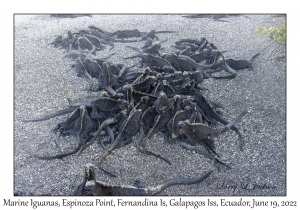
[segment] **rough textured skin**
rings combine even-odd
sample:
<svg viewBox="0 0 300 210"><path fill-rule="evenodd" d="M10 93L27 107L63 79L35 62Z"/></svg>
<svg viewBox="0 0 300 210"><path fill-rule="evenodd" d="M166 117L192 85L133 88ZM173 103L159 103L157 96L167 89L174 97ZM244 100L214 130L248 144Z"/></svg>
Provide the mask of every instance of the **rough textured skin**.
<svg viewBox="0 0 300 210"><path fill-rule="evenodd" d="M138 91L134 90L132 90L132 96L135 102L136 102L140 101L142 97L147 96L149 97L148 105L151 106L152 106L157 99L158 97L153 95Z"/></svg>
<svg viewBox="0 0 300 210"><path fill-rule="evenodd" d="M100 133L103 129L104 128L109 125L112 124L118 123L124 115L122 112L119 112L117 115L113 116L112 117L105 120L104 120L98 128L96 132L92 135L94 135L93 139L89 141L89 142L86 146L86 147L90 145L99 137ZM100 142L103 144L101 140Z"/></svg>
<svg viewBox="0 0 300 210"><path fill-rule="evenodd" d="M128 138L135 135L139 130L139 122L142 114L141 110L135 110L125 120L120 127L119 131L120 130L118 135L113 143L113 144L110 145L101 156L99 160L99 164L101 164L103 160L115 150L122 142L126 138ZM102 169L105 173L106 172L111 175L116 176L112 174Z"/></svg>
<svg viewBox="0 0 300 210"><path fill-rule="evenodd" d="M189 43L197 45L198 47L203 45L203 44L207 42L207 41L203 36L200 40L196 39L192 39L188 38L184 39L179 39L181 40L174 42L177 44L185 43Z"/></svg>
<svg viewBox="0 0 300 210"><path fill-rule="evenodd" d="M163 68L167 66L171 66L171 64L169 62L162 58L154 56L150 54L143 54L142 57L142 62L145 67L154 67Z"/></svg>
<svg viewBox="0 0 300 210"><path fill-rule="evenodd" d="M169 100L167 95L165 94L167 93L161 92L159 95L158 99L155 101L153 105L155 106L157 112L159 113L163 113L170 108L174 109L173 108L173 107Z"/></svg>
<svg viewBox="0 0 300 210"><path fill-rule="evenodd" d="M86 58L83 62L84 66L86 67L87 71L90 75L92 77L98 78L102 73L102 69L100 65L96 62L90 59L88 59ZM82 69L81 70L82 72Z"/></svg>
<svg viewBox="0 0 300 210"><path fill-rule="evenodd" d="M127 47L137 51L140 53L145 53L155 55L159 55L159 50L161 49L161 45L159 44L154 44L154 45L147 48L141 50L137 48L129 46L127 46Z"/></svg>
<svg viewBox="0 0 300 210"><path fill-rule="evenodd" d="M108 64L105 62L103 65L103 70L101 76L99 80L99 85L97 89L98 90L103 89L105 90L112 95L116 95L116 92L114 90L117 86L118 88L118 83L116 78L111 72Z"/></svg>
<svg viewBox="0 0 300 210"><path fill-rule="evenodd" d="M105 48L105 47L100 41L97 37L92 35L87 34L83 36L90 41L97 49L98 50L104 50Z"/></svg>
<svg viewBox="0 0 300 210"><path fill-rule="evenodd" d="M75 59L75 60L78 59L84 60L86 57L84 54L73 53L70 53L64 57Z"/></svg>
<svg viewBox="0 0 300 210"><path fill-rule="evenodd" d="M154 123L152 127L147 136L147 142L154 137L155 134L163 127L165 127L171 118L171 113L172 113L170 108L164 112L156 116Z"/></svg>
<svg viewBox="0 0 300 210"><path fill-rule="evenodd" d="M181 55L171 54L166 57L166 58L178 71L182 71L183 72L185 70L192 71L197 68L204 70L205 69L210 68L215 64L205 65L199 64L194 61L194 60L187 56Z"/></svg>
<svg viewBox="0 0 300 210"><path fill-rule="evenodd" d="M89 137L90 134L93 130L94 125L84 106L81 106L81 107L74 111L66 121L66 122L59 124L56 129L60 132L64 134L69 134L78 135L78 140L77 147L71 151L69 152L64 153L52 156L42 156L34 155L40 159L47 159L45 160L54 159L60 159L67 156L74 154L79 151L84 141L84 137Z"/></svg>
<svg viewBox="0 0 300 210"><path fill-rule="evenodd" d="M82 37L78 39L78 47L80 51L84 51L86 49L90 51L90 53L95 54L96 52L96 48L86 37Z"/></svg>
<svg viewBox="0 0 300 210"><path fill-rule="evenodd" d="M114 111L122 109L128 106L128 102L120 99L121 100L116 100L111 98L103 97L91 102L78 102L71 105L72 107L81 106L85 106L90 107L94 106L100 111Z"/></svg>
<svg viewBox="0 0 300 210"><path fill-rule="evenodd" d="M218 129L211 128L211 127L201 123L189 123L189 121L179 121L177 125L179 129L179 132L185 135L189 138L193 137L194 139L192 140L196 140L199 141L207 139L210 136L217 136L221 134L223 132L229 129L241 119L247 112L242 112L236 119L222 128Z"/></svg>
<svg viewBox="0 0 300 210"><path fill-rule="evenodd" d="M256 54L252 57L250 61L246 60L242 60L226 59L226 61L227 65L236 70L240 70L248 68L249 70L253 70L252 61L253 63L253 60L261 53L258 53Z"/></svg>
<svg viewBox="0 0 300 210"><path fill-rule="evenodd" d="M192 110L190 106L186 106L184 110L177 111L174 115L169 121L167 125L167 127L169 131L171 140L174 142L175 141L178 139L178 131L177 126L179 121L183 121L189 118L189 114L190 115L192 114Z"/></svg>
<svg viewBox="0 0 300 210"><path fill-rule="evenodd" d="M152 76L149 76L142 81L136 84L134 84L131 86L135 89L133 90L139 91L146 92L144 93L149 93L150 87L154 84L152 83L156 82L156 77Z"/></svg>
<svg viewBox="0 0 300 210"><path fill-rule="evenodd" d="M141 34L138 30L134 29L136 30L118 30L112 34L115 35L119 38L127 38L136 37L140 37L141 35Z"/></svg>
<svg viewBox="0 0 300 210"><path fill-rule="evenodd" d="M150 128L151 127L153 126L155 118L158 114L158 112L157 112L155 107L153 106L150 107L144 111L144 112L141 118L141 122L143 125L144 129L144 133L146 133L147 134Z"/></svg>
<svg viewBox="0 0 300 210"><path fill-rule="evenodd" d="M81 184L76 188L75 195L82 195L105 196L152 196L158 194L167 188L173 185L179 185L183 184L186 185L199 183L203 181L210 176L213 171L206 172L202 177L196 178L173 178L168 180L161 184L154 187L150 187L144 188L146 187L139 188L134 186L128 185L124 185L118 186L114 185L110 185L104 182L96 181L94 167L91 165L87 165L85 169L85 175L83 180ZM87 181L91 180L95 181L94 182L94 186L90 188L85 187Z"/></svg>

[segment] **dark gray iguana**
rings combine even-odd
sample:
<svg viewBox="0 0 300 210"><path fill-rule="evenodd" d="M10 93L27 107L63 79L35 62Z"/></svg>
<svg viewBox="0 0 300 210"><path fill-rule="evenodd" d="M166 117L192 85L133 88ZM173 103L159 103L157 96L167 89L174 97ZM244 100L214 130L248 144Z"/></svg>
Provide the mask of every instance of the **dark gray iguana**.
<svg viewBox="0 0 300 210"><path fill-rule="evenodd" d="M71 103L71 107L85 106L88 107L95 107L97 110L105 112L107 111L111 112L112 111L117 111L122 109L128 106L129 105L127 101L120 99L118 99L118 100L106 97L102 97L98 99L91 102L79 102L72 104Z"/></svg>
<svg viewBox="0 0 300 210"><path fill-rule="evenodd" d="M195 62L194 60L187 56L181 55L171 54L169 54L165 56L165 59L176 69L183 72L185 70L192 71L197 68L203 70L213 67L215 65L214 63L206 65L207 64L200 64Z"/></svg>
<svg viewBox="0 0 300 210"><path fill-rule="evenodd" d="M213 136L217 136L229 129L237 123L237 122L248 112L244 111L236 118L230 123L219 129L214 129L209 126L202 123L191 123L187 120L183 121L179 121L177 125L179 133L185 135L191 142L195 142L195 141L199 142L208 140L211 141ZM208 146L207 143L206 146ZM206 142L209 143L211 142Z"/></svg>
<svg viewBox="0 0 300 210"><path fill-rule="evenodd" d="M89 195L98 196L153 196L158 194L167 188L173 185L186 185L199 183L203 181L211 175L213 171L209 171L202 176L197 178L173 178L168 180L161 184L154 187L138 187L130 185L111 185L107 183L99 181L96 181L96 175L94 167L92 164L87 164L85 168L85 172L83 180L77 188L74 195L77 196L85 196ZM92 186L86 186L87 181L93 181L94 185Z"/></svg>
<svg viewBox="0 0 300 210"><path fill-rule="evenodd" d="M99 160L99 165L101 165L101 164L106 157L110 155L113 151L121 145L122 142L123 144L125 139L128 143L129 142L131 141L131 137L138 133L140 127L139 124L142 114L141 110L137 109L139 110L133 110L130 115L126 118L122 124L119 129L119 133L115 140L104 152L101 156ZM103 171L113 176L117 176L107 171L100 167Z"/></svg>
<svg viewBox="0 0 300 210"><path fill-rule="evenodd" d="M226 59L226 61L227 65L236 70L246 69L247 68L251 70L253 70L253 65L252 67L253 60L261 53L258 53L256 54L252 57L250 61L246 60L242 60Z"/></svg>
<svg viewBox="0 0 300 210"><path fill-rule="evenodd" d="M58 124L53 130L55 132L59 132L65 135L71 134L72 135L78 135L78 142L76 148L71 151L52 156L41 156L35 155L37 158L45 160L56 159L60 159L67 156L74 154L79 151L83 144L85 138L89 138L94 126L92 121L87 111L86 107L82 106L80 106L80 107L73 111L69 117L66 121Z"/></svg>

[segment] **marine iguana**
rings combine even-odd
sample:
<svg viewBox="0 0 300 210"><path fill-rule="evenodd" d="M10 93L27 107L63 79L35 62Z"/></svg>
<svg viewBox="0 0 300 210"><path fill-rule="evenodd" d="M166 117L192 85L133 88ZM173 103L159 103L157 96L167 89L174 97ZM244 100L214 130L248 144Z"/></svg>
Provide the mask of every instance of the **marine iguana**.
<svg viewBox="0 0 300 210"><path fill-rule="evenodd" d="M127 46L127 47L136 51L140 53L140 54L145 53L155 55L159 55L159 50L161 49L161 45L159 44L155 44L152 46L141 50L135 47L129 46ZM133 55L132 57L134 57Z"/></svg>
<svg viewBox="0 0 300 210"><path fill-rule="evenodd" d="M140 31L139 31L136 29L132 30L117 30L116 32L112 33L112 35L116 35L119 38L127 38L136 37L140 37L141 35Z"/></svg>
<svg viewBox="0 0 300 210"><path fill-rule="evenodd" d="M146 149L144 142L142 142L143 137L144 139L145 132L144 134L144 130L143 126L144 127L143 123L141 123L139 134L140 135L137 141L136 140L136 145L135 145L138 150L142 153L147 155L151 155L155 157L159 158L163 160L169 164L171 165L171 162L167 159L163 157L162 156L152 152Z"/></svg>
<svg viewBox="0 0 300 210"><path fill-rule="evenodd" d="M137 91L146 92L144 93L149 93L151 86L153 86L153 85L156 81L156 77L154 76L149 76L144 79L145 80L138 82L140 83L132 84L133 89Z"/></svg>
<svg viewBox="0 0 300 210"><path fill-rule="evenodd" d="M175 113L174 115L169 121L167 125L168 130L170 134L170 140L173 142L175 142L178 138L177 126L179 121L183 121L187 119L189 119L189 115L193 114L192 113L192 108L189 106L185 106L184 110L180 110Z"/></svg>
<svg viewBox="0 0 300 210"><path fill-rule="evenodd" d="M142 65L145 67L152 67L163 68L167 66L172 67L172 65L166 60L160 57L145 53L134 56L125 58L124 59L134 58L137 57L141 57L142 59Z"/></svg>
<svg viewBox="0 0 300 210"><path fill-rule="evenodd" d="M104 43L103 41L98 39L97 37L92 35L87 34L83 36L90 41L97 49L99 51L104 50L106 48L102 43L106 44L111 45L110 43L105 41Z"/></svg>
<svg viewBox="0 0 300 210"><path fill-rule="evenodd" d="M142 113L140 109L136 110L133 110L130 115L126 118L122 124L119 129L119 133L115 140L104 152L101 156L99 160L99 165L101 165L101 164L105 158L113 152L113 150L114 150L121 145L122 142L123 144L125 139L126 141L126 143L131 141L131 137L138 133L139 129L139 122L142 115ZM103 171L111 175L116 177L117 176L113 174L100 167L102 171Z"/></svg>
<svg viewBox="0 0 300 210"><path fill-rule="evenodd" d="M95 30L104 34L109 35L107 36L112 36L112 34L99 28L92 25L91 25L87 27L91 30Z"/></svg>
<svg viewBox="0 0 300 210"><path fill-rule="evenodd" d="M63 36L62 35L58 35L55 39L51 44L54 44L55 47L58 47L62 45L64 41L63 38Z"/></svg>
<svg viewBox="0 0 300 210"><path fill-rule="evenodd" d="M212 107L211 102L208 100L200 93L196 91L195 90L194 95L193 93L194 97L193 102L194 100L202 111L203 109L203 111L205 115L210 121L214 121L214 120L219 122L225 125L229 123L228 121L224 119L216 113L216 112ZM239 136L241 140L241 135L237 128L236 129L233 125L231 129L234 130ZM242 147L241 143L240 146L241 147Z"/></svg>
<svg viewBox="0 0 300 210"><path fill-rule="evenodd" d="M155 101L153 105L156 109L156 110L159 114L163 113L169 109L170 107L173 111L174 108L172 104L170 102L168 97L166 93L162 92L160 92L159 95L158 99Z"/></svg>
<svg viewBox="0 0 300 210"><path fill-rule="evenodd" d="M74 53L70 53L64 57L75 59L74 60L78 59L83 60L86 58L86 55L82 54Z"/></svg>
<svg viewBox="0 0 300 210"><path fill-rule="evenodd" d="M152 127L147 135L146 142L144 143L149 144L150 139L151 139L156 135L159 130L165 127L171 118L172 116L172 112L170 108L167 109L167 110L162 113L157 115L154 120L154 123ZM169 161L168 163L170 164Z"/></svg>
<svg viewBox="0 0 300 210"><path fill-rule="evenodd" d="M190 47L190 50L193 52L197 50L198 50L198 46L194 44L185 42L182 43L173 45L172 47L173 47L179 50L184 50L188 47Z"/></svg>
<svg viewBox="0 0 300 210"><path fill-rule="evenodd" d="M198 178L173 178L168 180L161 184L154 187L138 187L130 185L111 185L100 181L96 181L96 175L94 167L92 164L87 164L85 168L85 172L83 180L77 188L74 194L76 196L90 195L97 196L153 196L158 194L167 188L173 185L186 185L199 183L203 181L211 175L213 171L212 170L206 173L202 176ZM87 181L93 181L94 186L88 187L86 185Z"/></svg>
<svg viewBox="0 0 300 210"><path fill-rule="evenodd" d="M167 39L161 40L157 40L149 38L148 38L145 43L144 46L140 47L143 49L151 47L155 45L156 44L160 44L167 41Z"/></svg>
<svg viewBox="0 0 300 210"><path fill-rule="evenodd" d="M206 50L202 50L204 51L198 52L196 53L189 56L189 57L195 61L196 63L200 63L205 60L206 60L209 54L210 53Z"/></svg>
<svg viewBox="0 0 300 210"><path fill-rule="evenodd" d="M81 77L86 76L87 78L91 78L91 75L87 73L86 69L86 65L83 62L83 60L78 58L78 60L77 58L75 64L70 67L74 68L75 72L76 72L78 77Z"/></svg>
<svg viewBox="0 0 300 210"><path fill-rule="evenodd" d="M181 40L175 42L176 45L179 45L183 43L188 43L197 45L198 47L202 47L206 42L207 44L207 40L203 37L201 38L199 39L201 40L188 38L183 39L179 39Z"/></svg>
<svg viewBox="0 0 300 210"><path fill-rule="evenodd" d="M237 123L237 122L248 112L244 111L236 118L230 123L219 129L215 129L211 127L201 123L191 123L187 120L183 121L179 121L177 125L179 133L184 135L192 142L197 141L199 142L208 140L212 141L212 136L217 136L229 129ZM211 142L207 142L205 143L209 143Z"/></svg>
<svg viewBox="0 0 300 210"><path fill-rule="evenodd" d="M80 37L78 40L78 50L82 52L86 52L83 50L88 49L89 51L89 53L96 54L96 47L85 37Z"/></svg>
<svg viewBox="0 0 300 210"><path fill-rule="evenodd" d="M186 79L182 82L184 83L180 85L179 90L182 91L194 91L195 89L195 83L194 79L191 80L187 79Z"/></svg>
<svg viewBox="0 0 300 210"><path fill-rule="evenodd" d="M110 43L113 47L113 43L115 42L128 43L137 42L137 40L128 40L120 39L116 39L116 35L115 37L108 36L107 34L97 30L93 29L92 28L91 32L93 35L101 39L102 40L106 40L106 42Z"/></svg>
<svg viewBox="0 0 300 210"><path fill-rule="evenodd" d="M248 68L249 70L253 70L253 65L252 67L253 60L261 53L258 53L256 54L252 57L250 61L246 60L238 60L230 59L226 59L226 64L232 68L236 70L239 70Z"/></svg>
<svg viewBox="0 0 300 210"><path fill-rule="evenodd" d="M181 55L188 56L188 57L192 55L192 51L190 46L186 46L186 48L182 50L181 49L178 53L177 51L177 55Z"/></svg>
<svg viewBox="0 0 300 210"><path fill-rule="evenodd" d="M95 61L87 58L81 63L83 63L87 70L90 76L93 77L97 78L102 74L102 70L101 66ZM82 67L80 67L80 71L82 71Z"/></svg>
<svg viewBox="0 0 300 210"><path fill-rule="evenodd" d="M152 30L149 32L140 32L139 30L135 29L132 30L118 30L113 33L112 34L112 35L116 35L119 38L124 38L141 37L143 41L144 40L150 38L150 39L159 38L155 35L158 33L176 33L173 31L158 31Z"/></svg>
<svg viewBox="0 0 300 210"><path fill-rule="evenodd" d="M137 84L143 81L148 77L151 76L151 69L148 67L144 69L141 75L138 76L132 83L132 85Z"/></svg>
<svg viewBox="0 0 300 210"><path fill-rule="evenodd" d="M120 100L116 100L111 98L106 97L102 97L92 102L79 102L72 104L71 103L71 107L85 106L88 107L95 107L97 110L105 112L109 112L121 110L129 105L127 101L119 99Z"/></svg>
<svg viewBox="0 0 300 210"><path fill-rule="evenodd" d="M143 132L147 134L154 123L155 118L158 114L158 112L157 112L155 107L153 106L152 106L148 108L143 112L141 119L141 123L142 127L144 130Z"/></svg>
<svg viewBox="0 0 300 210"><path fill-rule="evenodd" d="M64 153L59 154L52 156L41 156L35 155L37 158L45 160L56 159L60 159L67 156L74 154L79 151L83 143L85 138L89 138L90 133L93 131L93 123L89 115L88 115L86 107L82 106L81 106L72 112L70 116L65 122L61 123L60 123L52 130L55 132L60 132L65 135L70 134L74 135L78 135L78 140L77 147L71 151Z"/></svg>
<svg viewBox="0 0 300 210"><path fill-rule="evenodd" d="M158 97L150 94L134 90L133 88L132 90L132 98L133 98L135 102L137 102L141 100L141 97L148 96L149 98L148 105L151 106L155 103L154 102L158 99Z"/></svg>
<svg viewBox="0 0 300 210"><path fill-rule="evenodd" d="M99 137L101 132L105 127L111 125L109 124L114 124L119 122L121 119L121 118L125 116L125 113L121 111L115 115L111 116L111 117L104 120L98 128L96 132L92 134L93 138L85 145L84 146L84 147L88 147L89 145L93 144L95 140ZM109 133L109 135L112 143L113 141L114 143L114 135ZM102 141L100 139L100 144L101 144L104 149L105 147Z"/></svg>
<svg viewBox="0 0 300 210"><path fill-rule="evenodd" d="M99 84L97 89L93 91L98 91L102 89L106 90L108 93L114 96L118 94L116 92L114 89L118 88L119 85L116 78L112 73L108 64L108 63L105 62L103 65L103 68L101 76L99 79Z"/></svg>
<svg viewBox="0 0 300 210"><path fill-rule="evenodd" d="M184 70L193 71L193 69L194 69L198 68L202 70L210 68L214 66L215 64L213 63L208 65L196 63L194 60L187 56L182 55L170 54L165 56L166 60L171 63L174 67L176 69L179 71L183 72Z"/></svg>
<svg viewBox="0 0 300 210"><path fill-rule="evenodd" d="M214 52L213 56L216 57L212 60L214 60L214 64L213 67L216 68L218 67L233 75L236 75L236 70L232 69L231 67L227 65L226 61L223 55L220 51L214 51Z"/></svg>
<svg viewBox="0 0 300 210"><path fill-rule="evenodd" d="M152 30L150 31L145 33L141 32L141 37L143 38L140 40L147 40L148 38L153 39L155 39L155 37L158 41L158 36L157 38L156 34L161 33L175 33L175 31L158 31Z"/></svg>
<svg viewBox="0 0 300 210"><path fill-rule="evenodd" d="M150 96L144 96L140 98L142 99L138 102L136 104L132 109L131 111L130 109L130 116L135 110L139 110L138 109L142 111L140 112L144 112L148 107L148 102L150 98L148 97Z"/></svg>
<svg viewBox="0 0 300 210"><path fill-rule="evenodd" d="M143 74L143 72L141 71L131 71L133 72L129 72L125 75L118 76L118 80L120 84L121 83L123 82L124 84L127 83L131 83L137 79L137 78Z"/></svg>

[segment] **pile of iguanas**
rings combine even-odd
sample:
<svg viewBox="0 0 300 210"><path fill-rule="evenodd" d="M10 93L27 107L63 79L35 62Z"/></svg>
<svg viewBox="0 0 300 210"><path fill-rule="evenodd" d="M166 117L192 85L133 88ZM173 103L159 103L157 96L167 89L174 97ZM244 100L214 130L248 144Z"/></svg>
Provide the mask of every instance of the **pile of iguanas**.
<svg viewBox="0 0 300 210"><path fill-rule="evenodd" d="M75 60L74 68L78 76L98 79L98 84L96 88L90 87L90 91L102 92L98 100L70 103L70 107L38 119L22 120L26 122L35 122L49 119L60 115L69 113L67 119L56 126L52 131L58 134L55 141L61 153L51 156L35 156L40 159L59 159L81 151L99 139L100 144L106 149L99 156L99 168L111 176L117 176L102 167L104 159L112 154L114 150L131 142L133 136L138 135L135 146L142 153L155 156L171 165L171 161L161 155L147 150L147 146L158 132L162 132L166 143L177 143L186 149L195 151L214 161L219 170L221 165L230 169L231 167L221 161L215 147L214 137L229 129L233 130L239 137L239 145L242 150L243 143L241 134L235 125L247 112L242 112L237 118L230 122L219 115L217 109L224 107L202 96L202 92L207 89L201 86L204 79L212 78L225 79L234 78L238 70L247 68L252 69L252 61L226 59L214 44L209 42L205 38L197 39L183 39L176 41L174 47L178 50L163 54L161 46L166 40L159 40L156 34L161 33L174 33L170 31L152 31L145 33L135 30L121 30L111 33L91 25L88 30L81 30L75 33L68 32L67 37L58 36L53 43L55 47L60 47L66 49L68 53L67 57ZM75 195L154 195L169 186L176 184L188 184L197 183L203 180L211 174L210 171L202 177L193 179L179 178L172 179L157 187L151 188L141 188L134 186L111 186L96 180L93 166L88 165L85 170L84 181L78 186ZM109 57L102 59L92 58L91 54L95 55L97 51L114 47L114 42L129 43L139 41L146 42L142 48L129 47L138 53L124 59L140 58L139 62L133 66L128 67L121 63L109 63ZM78 136L77 146L71 151L63 152L57 138L62 135L74 135ZM228 76L218 77L211 76L213 73L221 70L228 72ZM86 182L91 180L95 181L92 189L85 186ZM101 135L108 135L110 141L102 141ZM218 129L214 128L218 122L225 125ZM139 40L129 39L127 38L139 38Z"/></svg>

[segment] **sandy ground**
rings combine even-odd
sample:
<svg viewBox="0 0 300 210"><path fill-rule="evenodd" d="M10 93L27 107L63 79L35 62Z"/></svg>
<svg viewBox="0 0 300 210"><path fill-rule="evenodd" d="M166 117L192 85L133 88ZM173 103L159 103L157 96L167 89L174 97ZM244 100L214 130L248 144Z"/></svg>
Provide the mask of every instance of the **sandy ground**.
<svg viewBox="0 0 300 210"><path fill-rule="evenodd" d="M96 15L71 19L67 18L54 18L47 15L15 15L14 62L14 191L32 195L72 195L83 177L84 167L87 163L93 163L97 171L97 179L114 184L133 184L135 180L139 180L146 186L154 186L174 177L197 177L210 170L214 170L213 174L202 183L186 186L172 186L159 195L263 195L281 196L286 195L286 61L278 58L285 55L285 45L279 44L264 36L256 33L257 27L272 26L280 26L285 20L285 16L265 15L246 15L231 17L217 21L205 18L195 19L184 18L180 15ZM171 30L177 32L173 34L158 34L160 39L169 39L162 46L166 52L175 50L169 46L181 38L205 38L216 45L222 51L226 51L225 56L237 59L250 59L254 54L261 52L254 63L254 71L241 70L234 80L204 80L203 86L210 89L203 94L210 99L223 105L223 117L230 121L246 109L249 113L237 124L246 142L244 151L239 150L237 142L238 136L233 132L227 132L216 138L217 151L225 162L232 166L231 170L218 172L212 162L201 155L185 150L177 144L171 145L164 142L162 136L158 133L149 146L150 150L163 155L171 160L172 166L158 159L142 154L131 144L117 150L104 161L104 167L118 174L120 178L111 178L97 169L97 161L103 151L102 147L95 142L81 154L71 156L58 160L39 160L32 155L36 152L43 154L57 154L58 150L54 142L55 135L51 131L57 123L66 120L67 114L42 122L23 123L21 119L35 118L68 107L67 98L77 101L96 99L98 94L86 91L89 86L89 81L83 78L79 78L71 67L74 61L65 57L66 51L49 44L59 35L66 35L68 30L75 32L81 29L87 29L90 24L111 32L126 29L137 29L141 31L160 30ZM114 52L118 53L109 61L131 64L139 60L123 61L122 57L136 53L126 47L126 44L118 43L112 51L105 50L97 53L97 57L102 58ZM74 148L77 138L71 136L60 138L66 149ZM138 47L143 46L143 41L129 45Z"/></svg>

